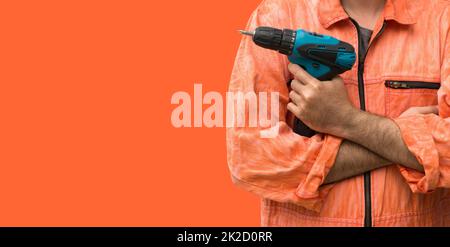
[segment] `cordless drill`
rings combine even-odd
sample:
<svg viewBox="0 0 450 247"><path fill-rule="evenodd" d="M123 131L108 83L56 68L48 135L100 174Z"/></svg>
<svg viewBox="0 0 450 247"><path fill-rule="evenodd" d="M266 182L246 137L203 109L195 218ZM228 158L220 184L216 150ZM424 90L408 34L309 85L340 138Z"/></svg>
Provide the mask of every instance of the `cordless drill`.
<svg viewBox="0 0 450 247"><path fill-rule="evenodd" d="M241 34L252 36L254 43L261 47L277 51L287 56L290 62L300 66L312 76L322 81L329 80L342 73L352 68L355 62L356 58L355 50L353 46L347 43L330 36L310 32L303 30L278 29L270 27L259 27L254 31L246 31L240 30ZM294 132L300 135L308 137L314 136L315 132L298 119L295 119L294 126Z"/></svg>

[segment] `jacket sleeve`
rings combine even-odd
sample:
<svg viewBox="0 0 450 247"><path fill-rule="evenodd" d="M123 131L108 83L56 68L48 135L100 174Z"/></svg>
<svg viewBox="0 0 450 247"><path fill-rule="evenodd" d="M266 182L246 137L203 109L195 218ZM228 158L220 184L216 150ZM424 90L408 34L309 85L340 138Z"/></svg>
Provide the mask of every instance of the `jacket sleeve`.
<svg viewBox="0 0 450 247"><path fill-rule="evenodd" d="M431 192L438 188L450 188L450 47L449 26L450 20L449 7L441 17L441 60L441 87L438 92L438 101L439 115L430 114L428 115L418 115L400 118L395 120L401 131L404 142L420 163L424 168L424 173L403 167L400 167L400 171L408 183L413 192L418 193L424 193Z"/></svg>
<svg viewBox="0 0 450 247"><path fill-rule="evenodd" d="M287 83L291 77L287 69L288 61L286 57L277 52L264 49L255 45L250 38L244 37L241 42L235 62L229 87L229 93L254 93L259 101L263 100L258 93L279 93L279 109L270 109L267 115L271 115L272 111L279 111L279 120L276 124L279 133L273 138L262 138L260 134L264 127L227 127L227 146L228 162L233 182L239 186L262 197L281 202L290 202L319 212L324 198L333 185L321 187L327 174L334 163L342 139L333 136L318 134L309 139L296 134L292 131L288 124L293 118L286 108L289 101ZM290 28L287 1L273 0L265 0L253 13L247 26L247 30L253 30L259 26L271 26L281 28ZM245 118L249 120L249 107L245 107ZM231 104L237 104L236 100Z"/></svg>

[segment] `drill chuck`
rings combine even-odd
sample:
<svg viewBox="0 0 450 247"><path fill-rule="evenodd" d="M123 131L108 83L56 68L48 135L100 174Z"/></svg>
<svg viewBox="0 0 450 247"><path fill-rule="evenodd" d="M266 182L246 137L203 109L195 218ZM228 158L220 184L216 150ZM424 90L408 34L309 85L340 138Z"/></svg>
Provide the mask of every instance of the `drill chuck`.
<svg viewBox="0 0 450 247"><path fill-rule="evenodd" d="M282 29L284 30L268 27L259 27L253 32L241 31L242 34L247 35L253 36L253 41L259 46L264 48L278 51L283 54L288 56L292 54L295 43L296 37L296 31L288 29Z"/></svg>

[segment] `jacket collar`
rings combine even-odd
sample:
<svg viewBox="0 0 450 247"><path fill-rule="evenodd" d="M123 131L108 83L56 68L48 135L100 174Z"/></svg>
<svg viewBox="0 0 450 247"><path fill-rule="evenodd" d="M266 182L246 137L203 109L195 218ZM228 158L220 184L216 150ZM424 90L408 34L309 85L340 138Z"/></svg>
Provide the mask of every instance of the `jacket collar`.
<svg viewBox="0 0 450 247"><path fill-rule="evenodd" d="M387 0L383 11L383 15L385 20L393 20L401 24L408 25L415 24L417 20L416 11L419 5L416 1L406 0ZM343 8L340 0L320 0L318 11L319 20L323 27L327 28L336 23L342 20L349 18L347 14ZM412 1L415 4L411 4Z"/></svg>

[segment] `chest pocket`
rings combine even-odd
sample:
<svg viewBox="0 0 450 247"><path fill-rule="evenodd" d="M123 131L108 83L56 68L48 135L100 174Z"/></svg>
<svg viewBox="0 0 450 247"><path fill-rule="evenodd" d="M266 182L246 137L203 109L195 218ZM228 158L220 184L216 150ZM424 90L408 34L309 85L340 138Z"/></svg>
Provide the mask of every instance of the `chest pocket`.
<svg viewBox="0 0 450 247"><path fill-rule="evenodd" d="M420 106L424 106L437 105L438 101L437 92L440 87L440 83L435 82L415 81L396 81L393 80L385 82L386 92L386 112L387 116L394 118L398 117L405 111L411 107Z"/></svg>

